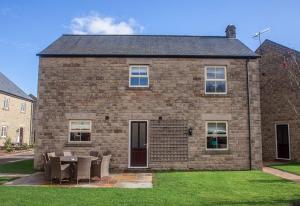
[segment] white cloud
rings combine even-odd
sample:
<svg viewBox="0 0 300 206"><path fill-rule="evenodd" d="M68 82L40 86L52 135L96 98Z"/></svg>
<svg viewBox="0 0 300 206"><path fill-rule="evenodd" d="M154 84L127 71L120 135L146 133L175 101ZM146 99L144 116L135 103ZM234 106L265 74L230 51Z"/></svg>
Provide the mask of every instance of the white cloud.
<svg viewBox="0 0 300 206"><path fill-rule="evenodd" d="M110 17L103 17L97 14L98 13L93 13L93 14L86 16L80 17L76 17L72 19L70 27L72 33L75 34L129 34L140 33L143 31L143 27L136 22L133 18L128 19L128 21L116 21L114 18Z"/></svg>

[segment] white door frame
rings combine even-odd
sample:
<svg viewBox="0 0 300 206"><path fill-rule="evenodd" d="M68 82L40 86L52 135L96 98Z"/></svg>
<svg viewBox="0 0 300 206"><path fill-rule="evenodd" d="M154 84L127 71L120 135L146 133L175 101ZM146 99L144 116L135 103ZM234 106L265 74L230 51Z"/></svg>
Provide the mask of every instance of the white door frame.
<svg viewBox="0 0 300 206"><path fill-rule="evenodd" d="M149 121L147 120L129 120L129 128L128 132L129 130L128 141L128 168L148 168L149 158ZM147 153L147 157L146 162L147 160L146 166L139 167L135 166L131 166L131 122L147 122L147 134L146 136L147 140L147 144L146 148L147 150L146 155Z"/></svg>
<svg viewBox="0 0 300 206"><path fill-rule="evenodd" d="M275 138L276 146L275 144L276 148L276 159L283 160L291 160L291 148L290 133L289 124L287 123L275 123ZM289 158L279 158L278 156L278 152L277 137L277 125L287 125L288 129L288 133L289 147Z"/></svg>

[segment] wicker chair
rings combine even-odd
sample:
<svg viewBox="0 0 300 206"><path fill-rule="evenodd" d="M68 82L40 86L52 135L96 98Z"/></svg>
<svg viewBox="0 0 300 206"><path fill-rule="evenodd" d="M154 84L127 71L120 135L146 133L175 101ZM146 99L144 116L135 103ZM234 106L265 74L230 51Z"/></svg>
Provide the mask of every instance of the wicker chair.
<svg viewBox="0 0 300 206"><path fill-rule="evenodd" d="M88 179L90 184L91 170L91 157L78 157L78 159L76 167L76 173L75 177L78 185L79 180L86 179Z"/></svg>
<svg viewBox="0 0 300 206"><path fill-rule="evenodd" d="M59 157L51 157L50 155L51 172L51 185L53 180L54 179L58 179L60 184L61 184L62 181L66 179L70 179L70 164L64 164L62 165Z"/></svg>
<svg viewBox="0 0 300 206"><path fill-rule="evenodd" d="M51 153L47 153L47 157L49 161L50 159L50 157L56 157L55 152L49 152Z"/></svg>
<svg viewBox="0 0 300 206"><path fill-rule="evenodd" d="M44 175L46 180L50 180L51 176L51 168L50 161L48 159L46 154L43 154L44 170Z"/></svg>
<svg viewBox="0 0 300 206"><path fill-rule="evenodd" d="M99 157L99 152L97 151L90 151L90 156L97 157Z"/></svg>
<svg viewBox="0 0 300 206"><path fill-rule="evenodd" d="M103 156L101 163L101 178L104 177L110 176L109 175L109 165L110 163L111 155L105 155L107 156Z"/></svg>
<svg viewBox="0 0 300 206"><path fill-rule="evenodd" d="M109 176L109 167L111 156L112 155L106 155L105 157L104 155L101 161L93 161L96 162L92 164L91 171L91 177L96 177L100 178Z"/></svg>
<svg viewBox="0 0 300 206"><path fill-rule="evenodd" d="M65 156L73 156L73 152L69 151L64 151L63 154Z"/></svg>

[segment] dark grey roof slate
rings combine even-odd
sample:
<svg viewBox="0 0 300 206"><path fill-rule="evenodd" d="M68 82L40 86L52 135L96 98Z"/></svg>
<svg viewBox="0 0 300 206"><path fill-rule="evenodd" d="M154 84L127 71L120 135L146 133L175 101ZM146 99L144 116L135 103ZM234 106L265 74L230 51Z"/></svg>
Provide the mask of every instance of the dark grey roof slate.
<svg viewBox="0 0 300 206"><path fill-rule="evenodd" d="M22 98L27 100L32 101L32 99L22 90L15 84L7 78L4 74L0 72L0 92L3 92L7 94Z"/></svg>
<svg viewBox="0 0 300 206"><path fill-rule="evenodd" d="M236 39L227 38L222 36L186 36L164 35L63 35L41 52L37 56L168 56L213 57L239 57L237 58L245 57L256 58L260 56L252 51L240 41Z"/></svg>

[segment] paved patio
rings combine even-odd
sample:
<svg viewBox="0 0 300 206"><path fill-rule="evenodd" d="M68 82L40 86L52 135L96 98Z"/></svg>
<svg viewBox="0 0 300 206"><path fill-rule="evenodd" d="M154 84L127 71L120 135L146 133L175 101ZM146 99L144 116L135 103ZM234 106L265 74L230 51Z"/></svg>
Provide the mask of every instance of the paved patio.
<svg viewBox="0 0 300 206"><path fill-rule="evenodd" d="M90 184L86 181L81 181L78 185L74 182L68 183L70 182L63 182L61 185L56 183L51 185L50 181L45 180L43 172L38 172L28 176L22 177L13 181L5 183L4 185L9 186L41 186L64 187L72 187L95 188L152 188L152 173L120 173L112 174L108 177L103 178L100 180L96 179L92 180Z"/></svg>

